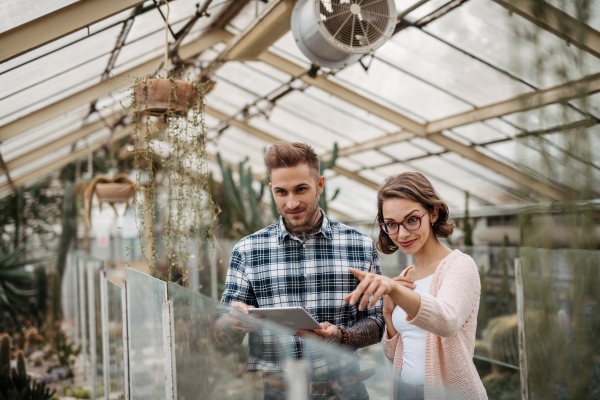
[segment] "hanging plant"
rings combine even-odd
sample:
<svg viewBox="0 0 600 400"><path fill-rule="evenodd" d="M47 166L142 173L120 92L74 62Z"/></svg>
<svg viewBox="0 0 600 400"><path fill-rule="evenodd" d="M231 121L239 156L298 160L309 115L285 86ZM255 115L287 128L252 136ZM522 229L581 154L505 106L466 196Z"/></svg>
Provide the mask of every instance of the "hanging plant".
<svg viewBox="0 0 600 400"><path fill-rule="evenodd" d="M136 182L139 192L135 201L136 213L141 239L142 251L153 275L159 279L172 280L175 269L181 274L181 284L189 286L189 259L197 256L200 240L212 239L213 204L208 193L208 179L204 115L204 102L205 90L203 84L191 81L188 74L184 80L178 79L166 69L168 57L168 39L167 35L165 54L165 65L164 76L157 79L138 79L130 90L131 106L134 116L134 165L136 173ZM157 217L157 185L165 194L164 228L160 234L166 254L158 254L154 224ZM161 180L157 183L156 155L160 156ZM156 265L160 262L166 262L167 268L161 270ZM168 27L169 11L165 20Z"/></svg>
<svg viewBox="0 0 600 400"><path fill-rule="evenodd" d="M121 173L113 178L103 175L96 176L87 186L84 192L85 216L86 225L91 229L91 214L92 202L94 193L98 199L100 211L102 208L102 203L108 203L114 210L117 214L115 203L126 203L126 208L125 212L130 208L130 201L133 197L135 192L135 184L126 173Z"/></svg>

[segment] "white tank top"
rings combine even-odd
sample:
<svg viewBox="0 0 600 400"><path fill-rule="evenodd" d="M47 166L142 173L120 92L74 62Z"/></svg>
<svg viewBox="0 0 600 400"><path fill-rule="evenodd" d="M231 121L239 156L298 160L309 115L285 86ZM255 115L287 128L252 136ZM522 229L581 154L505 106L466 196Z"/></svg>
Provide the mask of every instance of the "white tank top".
<svg viewBox="0 0 600 400"><path fill-rule="evenodd" d="M410 384L417 385L424 385L425 365L426 331L414 325L408 323L406 320L407 315L403 309L398 306L396 306L393 312L392 317L393 326L400 335L403 345L403 357L401 373L402 380ZM433 275L415 282L416 288L413 290L418 293L429 293L430 286L432 281Z"/></svg>

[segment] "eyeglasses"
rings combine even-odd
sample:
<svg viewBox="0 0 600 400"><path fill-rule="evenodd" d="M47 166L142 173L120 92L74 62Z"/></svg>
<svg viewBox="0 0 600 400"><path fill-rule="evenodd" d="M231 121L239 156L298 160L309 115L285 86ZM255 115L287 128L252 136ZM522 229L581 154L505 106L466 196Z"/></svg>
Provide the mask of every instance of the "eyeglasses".
<svg viewBox="0 0 600 400"><path fill-rule="evenodd" d="M387 234L394 234L398 233L401 224L406 230L411 231L419 229L421 226L421 220L428 212L427 210L423 215L419 216L412 216L407 218L400 223L394 222L388 222L380 223L379 225L383 231Z"/></svg>

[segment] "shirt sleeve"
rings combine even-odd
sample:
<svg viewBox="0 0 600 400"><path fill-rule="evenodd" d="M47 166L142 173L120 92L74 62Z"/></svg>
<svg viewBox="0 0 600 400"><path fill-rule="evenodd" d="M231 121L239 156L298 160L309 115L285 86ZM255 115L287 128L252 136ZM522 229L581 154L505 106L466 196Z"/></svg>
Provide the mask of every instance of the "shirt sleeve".
<svg viewBox="0 0 600 400"><path fill-rule="evenodd" d="M225 287L221 301L222 305L230 306L237 302L241 302L250 306L259 307L249 278L245 271L245 264L243 256L239 251L237 244L231 254L229 266L226 278ZM221 314L225 314L225 310L218 313Z"/></svg>
<svg viewBox="0 0 600 400"><path fill-rule="evenodd" d="M380 298L376 304L373 308L366 308L362 311L358 311L358 305L360 301L356 304L358 315L358 320L366 318L374 320L380 328L380 337L381 339L385 326L385 320L383 316L383 298ZM371 248L371 255L370 259L371 261L367 271L376 274L381 275L381 270L376 249Z"/></svg>

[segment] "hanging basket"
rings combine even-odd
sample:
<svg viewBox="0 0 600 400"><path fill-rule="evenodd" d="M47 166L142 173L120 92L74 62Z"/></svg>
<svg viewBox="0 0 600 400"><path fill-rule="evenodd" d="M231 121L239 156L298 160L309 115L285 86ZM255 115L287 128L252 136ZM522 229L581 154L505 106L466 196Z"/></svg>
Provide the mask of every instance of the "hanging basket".
<svg viewBox="0 0 600 400"><path fill-rule="evenodd" d="M127 183L97 183L95 187L95 193L98 198L99 202L114 203L119 203L128 202L130 198L132 198L134 194L134 185Z"/></svg>
<svg viewBox="0 0 600 400"><path fill-rule="evenodd" d="M188 113L195 105L199 95L195 86L191 83L178 80L173 81L169 79L149 79L138 82L135 86L135 101L140 107L140 111L148 115L157 116L165 115L170 116L186 117Z"/></svg>

